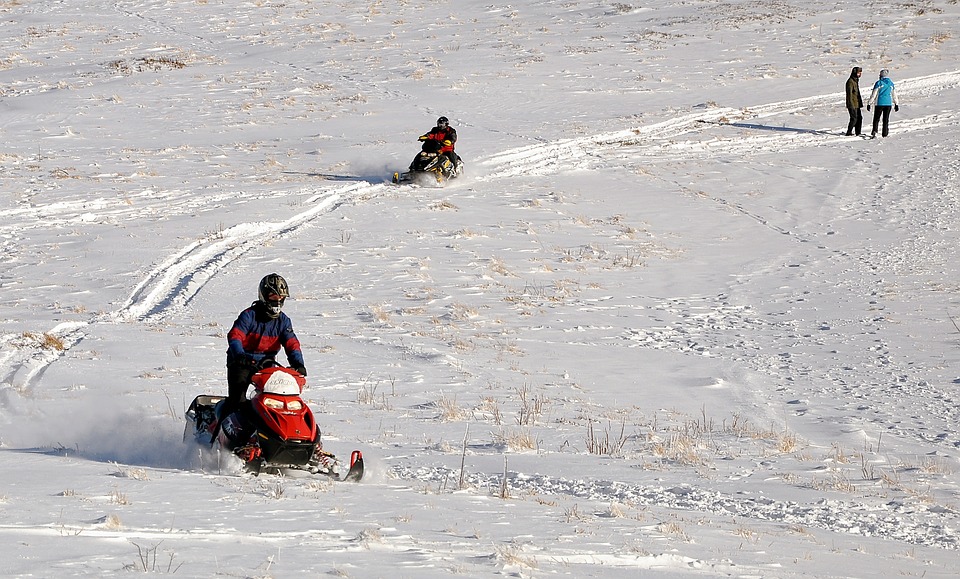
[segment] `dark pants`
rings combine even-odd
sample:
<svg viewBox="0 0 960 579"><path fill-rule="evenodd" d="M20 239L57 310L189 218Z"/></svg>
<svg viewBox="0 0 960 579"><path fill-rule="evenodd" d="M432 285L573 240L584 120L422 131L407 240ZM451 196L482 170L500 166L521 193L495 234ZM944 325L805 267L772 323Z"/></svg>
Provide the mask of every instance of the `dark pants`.
<svg viewBox="0 0 960 579"><path fill-rule="evenodd" d="M859 108L848 108L848 112L850 118L846 134L848 136L855 134L859 136L861 133L863 119L861 109Z"/></svg>
<svg viewBox="0 0 960 579"><path fill-rule="evenodd" d="M877 134L880 121L882 116L882 136L885 137L889 135L889 118L892 110L892 106L876 106L875 108L872 127L872 137Z"/></svg>
<svg viewBox="0 0 960 579"><path fill-rule="evenodd" d="M227 448L232 450L245 445L249 443L252 436L257 428L258 420L251 401L247 400L236 407L230 407L229 399L221 402L218 406L219 410L218 417L220 421L219 427L226 436Z"/></svg>
<svg viewBox="0 0 960 579"><path fill-rule="evenodd" d="M245 407L249 407L247 414L253 414L253 409L246 400L246 392L251 382L251 377L255 370L247 364L228 362L227 367L228 397L217 404L216 410L217 424L212 436L215 442L222 428L224 419ZM232 435L228 431L228 437Z"/></svg>
<svg viewBox="0 0 960 579"><path fill-rule="evenodd" d="M227 364L228 399L235 408L246 399L246 392L251 382L251 377L255 373L255 369L248 365L244 364Z"/></svg>

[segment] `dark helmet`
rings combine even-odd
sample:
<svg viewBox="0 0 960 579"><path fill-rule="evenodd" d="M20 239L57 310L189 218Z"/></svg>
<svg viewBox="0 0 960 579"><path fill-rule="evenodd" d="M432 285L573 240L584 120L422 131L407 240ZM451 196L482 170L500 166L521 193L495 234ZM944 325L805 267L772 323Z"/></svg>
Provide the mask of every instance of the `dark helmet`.
<svg viewBox="0 0 960 579"><path fill-rule="evenodd" d="M272 273L264 277L259 283L258 292L259 301L264 305L267 315L272 318L279 317L285 298L289 296L289 291L287 283L283 277L276 273Z"/></svg>
<svg viewBox="0 0 960 579"><path fill-rule="evenodd" d="M447 117L443 116L442 116L438 118L437 123L436 123L438 127L443 128L447 127L449 125L449 121Z"/></svg>

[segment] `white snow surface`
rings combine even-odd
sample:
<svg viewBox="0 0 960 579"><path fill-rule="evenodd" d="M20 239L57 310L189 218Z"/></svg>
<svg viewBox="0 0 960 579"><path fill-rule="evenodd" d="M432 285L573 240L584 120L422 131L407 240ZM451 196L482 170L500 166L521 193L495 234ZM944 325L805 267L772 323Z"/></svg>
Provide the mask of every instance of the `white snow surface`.
<svg viewBox="0 0 960 579"><path fill-rule="evenodd" d="M290 0L0 0L0 575L11 577L110 577L144 573L197 577L953 577L960 566L960 316L957 248L960 235L960 3L950 0L897 3L808 0L587 1L373 0L358 2ZM233 459L182 441L185 408L197 394L225 394L225 333L271 271L285 276L293 292L285 307L303 345L309 375L305 397L317 415L326 448L345 458L357 448L366 456L368 474L360 484L240 472ZM390 184L418 150L417 138L442 114L456 127L467 174L442 189ZM864 99L882 68L889 69L902 103L886 139L847 138L843 88L852 66L861 66Z"/></svg>

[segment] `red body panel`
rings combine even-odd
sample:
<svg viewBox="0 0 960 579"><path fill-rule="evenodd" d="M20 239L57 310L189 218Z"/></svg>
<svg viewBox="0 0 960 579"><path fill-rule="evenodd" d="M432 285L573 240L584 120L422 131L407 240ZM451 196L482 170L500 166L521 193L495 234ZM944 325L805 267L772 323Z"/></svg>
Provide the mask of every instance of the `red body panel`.
<svg viewBox="0 0 960 579"><path fill-rule="evenodd" d="M254 409L267 428L283 440L291 440L314 441L317 436L317 427L312 412L299 396L286 396L262 393L258 393L252 400ZM266 405L273 401L284 406L281 408L276 408ZM291 402L299 403L299 409L290 409Z"/></svg>

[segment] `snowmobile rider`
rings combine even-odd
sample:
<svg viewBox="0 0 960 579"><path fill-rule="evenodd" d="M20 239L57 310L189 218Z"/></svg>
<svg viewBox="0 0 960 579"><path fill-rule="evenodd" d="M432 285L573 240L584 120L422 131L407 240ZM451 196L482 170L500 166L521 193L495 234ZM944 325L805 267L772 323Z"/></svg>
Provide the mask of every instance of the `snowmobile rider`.
<svg viewBox="0 0 960 579"><path fill-rule="evenodd" d="M455 169L460 165L462 165L462 161L459 156L454 150L457 139L457 133L455 129L449 126L449 121L447 117L442 116L437 119L436 126L427 133L418 138L419 141L426 141L433 140L437 141L442 145L439 152L447 157L450 161Z"/></svg>
<svg viewBox="0 0 960 579"><path fill-rule="evenodd" d="M246 399L246 391L251 382L252 375L262 368L265 362L273 361L281 348L284 350L290 367L304 376L307 374L299 340L294 332L290 318L281 311L285 300L289 295L288 284L280 274L273 273L266 276L260 281L258 289L258 300L241 312L227 335L228 346L227 359L228 405L236 410Z"/></svg>

